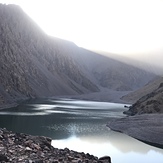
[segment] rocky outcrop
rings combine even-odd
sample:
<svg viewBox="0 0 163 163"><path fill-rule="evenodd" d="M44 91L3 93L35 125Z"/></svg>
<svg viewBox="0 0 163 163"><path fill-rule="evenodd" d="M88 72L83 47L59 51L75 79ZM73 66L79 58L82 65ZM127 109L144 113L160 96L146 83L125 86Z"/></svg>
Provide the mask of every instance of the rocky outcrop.
<svg viewBox="0 0 163 163"><path fill-rule="evenodd" d="M69 163L111 163L111 157L107 156L100 158L94 156L87 153L87 154L74 151L67 149L69 148L62 149L54 148L51 144L51 139L46 137L40 136L33 136L25 134L19 133L15 133L8 131L5 129L0 129L0 162L25 163L64 163L62 162Z"/></svg>
<svg viewBox="0 0 163 163"><path fill-rule="evenodd" d="M125 114L132 115L138 114L153 113L163 113L163 81L156 90L146 95L141 98L135 103L131 106L129 110L124 112Z"/></svg>

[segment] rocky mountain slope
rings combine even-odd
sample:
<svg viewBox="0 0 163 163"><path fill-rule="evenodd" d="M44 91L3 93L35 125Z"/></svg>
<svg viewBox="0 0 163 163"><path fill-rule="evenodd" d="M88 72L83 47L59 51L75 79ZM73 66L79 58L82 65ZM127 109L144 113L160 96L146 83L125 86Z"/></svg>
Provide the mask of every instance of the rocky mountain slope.
<svg viewBox="0 0 163 163"><path fill-rule="evenodd" d="M139 100L140 98L150 93L151 93L159 87L159 86L163 81L163 77L156 77L156 78L152 80L148 83L142 87L137 90L130 93L122 97L121 96L121 100L125 101L132 104Z"/></svg>
<svg viewBox="0 0 163 163"><path fill-rule="evenodd" d="M119 91L131 91L142 86L155 77L155 75L135 67L128 65L107 57L102 56L98 54L78 47L73 43L59 39L47 36L18 6L12 5L4 5L0 4L0 78L0 104L5 104L12 103L15 101L33 97L43 97L59 95L73 95L84 94L92 92L97 92L104 89Z"/></svg>
<svg viewBox="0 0 163 163"><path fill-rule="evenodd" d="M0 50L0 82L1 102L6 103L18 98L35 97L44 96L48 96L64 94L71 94L86 93L99 90L98 87L87 78L85 76L79 69L71 57L58 53L59 49L55 46L55 42L41 31L37 25L17 6L11 5L0 5Z"/></svg>
<svg viewBox="0 0 163 163"><path fill-rule="evenodd" d="M125 112L126 114L133 115L137 114L152 113L163 113L163 78L159 78L161 79L159 81L161 82L158 88L153 91L152 91L146 95L145 95L142 97L135 103L131 106L129 110Z"/></svg>
<svg viewBox="0 0 163 163"><path fill-rule="evenodd" d="M84 72L87 77L89 78L100 87L118 91L132 91L137 89L144 85L151 80L156 76L152 73L146 71L136 67L137 66L131 66L131 64L127 64L111 58L105 56L76 46L75 47L73 43L69 42L59 39L58 38L56 43L60 50L60 53L65 54L67 54L73 58L76 62L81 71Z"/></svg>

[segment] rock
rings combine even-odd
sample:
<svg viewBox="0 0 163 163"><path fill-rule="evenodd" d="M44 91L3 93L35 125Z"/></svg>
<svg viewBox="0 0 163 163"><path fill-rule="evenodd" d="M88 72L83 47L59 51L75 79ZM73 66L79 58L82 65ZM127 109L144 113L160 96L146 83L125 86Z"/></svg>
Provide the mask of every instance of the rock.
<svg viewBox="0 0 163 163"><path fill-rule="evenodd" d="M104 157L100 157L99 160L105 163L111 163L111 160L110 156L102 156Z"/></svg>
<svg viewBox="0 0 163 163"><path fill-rule="evenodd" d="M26 147L25 150L28 151L32 151L32 149L28 147Z"/></svg>
<svg viewBox="0 0 163 163"><path fill-rule="evenodd" d="M0 162L7 162L8 160L7 156L3 155L5 154L0 154Z"/></svg>
<svg viewBox="0 0 163 163"><path fill-rule="evenodd" d="M129 108L131 106L124 105L124 108Z"/></svg>

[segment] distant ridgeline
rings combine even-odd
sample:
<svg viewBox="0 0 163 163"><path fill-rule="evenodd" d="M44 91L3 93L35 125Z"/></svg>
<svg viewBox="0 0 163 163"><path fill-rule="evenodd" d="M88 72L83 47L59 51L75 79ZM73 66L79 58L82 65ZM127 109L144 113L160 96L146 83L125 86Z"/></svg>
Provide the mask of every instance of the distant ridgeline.
<svg viewBox="0 0 163 163"><path fill-rule="evenodd" d="M87 50L77 47L74 43L47 36L36 24L36 23L27 16L19 6L13 5L4 5L0 4L0 78L0 104L7 104L28 98L53 96L58 95L75 95L101 91L105 89L119 91L130 91L138 89L155 77L156 75L132 66Z"/></svg>

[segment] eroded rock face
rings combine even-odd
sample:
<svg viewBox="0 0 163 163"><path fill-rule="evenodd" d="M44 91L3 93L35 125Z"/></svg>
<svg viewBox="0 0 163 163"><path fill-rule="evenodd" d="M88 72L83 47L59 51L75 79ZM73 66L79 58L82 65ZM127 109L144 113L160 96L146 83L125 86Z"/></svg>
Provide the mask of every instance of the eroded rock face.
<svg viewBox="0 0 163 163"><path fill-rule="evenodd" d="M19 133L15 133L8 131L5 129L0 129L0 162L25 163L77 163L111 163L111 159L108 155L102 158L98 158L92 155L83 153L82 151L81 153L71 150L67 149L69 148L62 149L54 148L51 144L51 139L46 137L40 136L33 136L25 134Z"/></svg>
<svg viewBox="0 0 163 163"><path fill-rule="evenodd" d="M131 106L129 110L124 112L125 114L132 115L138 114L151 113L163 113L163 83L160 83L159 87L154 91L146 95L139 99L136 103Z"/></svg>

